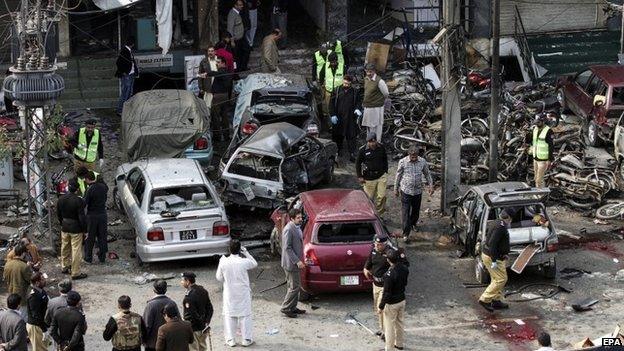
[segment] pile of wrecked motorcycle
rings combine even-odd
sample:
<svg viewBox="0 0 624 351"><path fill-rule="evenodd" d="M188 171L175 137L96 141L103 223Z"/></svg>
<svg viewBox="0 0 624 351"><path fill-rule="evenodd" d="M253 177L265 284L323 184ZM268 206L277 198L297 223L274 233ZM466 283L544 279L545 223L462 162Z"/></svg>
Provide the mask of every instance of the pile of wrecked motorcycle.
<svg viewBox="0 0 624 351"><path fill-rule="evenodd" d="M568 205L578 210L589 211L597 207L596 217L602 219L621 218L624 214L624 202L606 199L610 195L620 189L617 179L617 165L614 158L598 159L591 156L584 140L582 125L574 122L575 116L563 114L556 95L556 88L553 84L541 83L535 85L521 84L505 84L499 117L499 149L498 181L520 180L531 183L533 178L532 160L528 152L527 136L531 133L536 114L545 114L548 118L548 124L554 132L555 157L546 175L546 182L552 191L551 200ZM385 142L391 143L398 157L404 155L410 146L415 145L422 149L435 178L440 179L442 166L442 141L441 100L432 84L421 75L420 70L408 67L394 72L388 82L392 107L386 114L384 129L386 137ZM488 162L489 138L488 116L489 106L489 86L475 93L474 88L465 89L464 84L471 84L462 81L461 162L461 175L463 183L476 183L487 182L489 170Z"/></svg>

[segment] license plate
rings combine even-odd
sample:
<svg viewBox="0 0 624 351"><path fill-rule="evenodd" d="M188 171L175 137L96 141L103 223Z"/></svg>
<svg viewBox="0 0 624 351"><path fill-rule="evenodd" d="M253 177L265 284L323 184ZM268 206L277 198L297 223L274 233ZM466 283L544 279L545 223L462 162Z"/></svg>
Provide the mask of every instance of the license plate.
<svg viewBox="0 0 624 351"><path fill-rule="evenodd" d="M180 231L180 240L192 240L197 239L197 234L196 230L183 230L185 231Z"/></svg>
<svg viewBox="0 0 624 351"><path fill-rule="evenodd" d="M359 285L359 276L341 276L340 279L340 285L350 286L351 285Z"/></svg>
<svg viewBox="0 0 624 351"><path fill-rule="evenodd" d="M244 185L243 187L242 185L242 190L248 202L255 198L255 195L250 185Z"/></svg>

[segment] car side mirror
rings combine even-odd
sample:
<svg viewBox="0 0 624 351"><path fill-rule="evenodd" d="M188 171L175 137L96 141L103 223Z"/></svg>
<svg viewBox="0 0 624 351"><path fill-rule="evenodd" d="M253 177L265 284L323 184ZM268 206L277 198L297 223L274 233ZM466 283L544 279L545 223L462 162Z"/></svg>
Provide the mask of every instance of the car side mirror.
<svg viewBox="0 0 624 351"><path fill-rule="evenodd" d="M125 174L122 174L116 177L116 181L120 181L125 180L126 176Z"/></svg>
<svg viewBox="0 0 624 351"><path fill-rule="evenodd" d="M602 106L605 104L606 100L606 96L602 95L595 95L593 101L593 106L598 107Z"/></svg>

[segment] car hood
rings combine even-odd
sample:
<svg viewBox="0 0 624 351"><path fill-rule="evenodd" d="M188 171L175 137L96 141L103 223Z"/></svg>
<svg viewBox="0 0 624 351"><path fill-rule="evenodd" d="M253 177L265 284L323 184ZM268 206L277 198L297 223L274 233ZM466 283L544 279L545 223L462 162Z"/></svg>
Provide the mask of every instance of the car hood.
<svg viewBox="0 0 624 351"><path fill-rule="evenodd" d="M284 158L285 157L286 151L306 136L306 132L300 128L294 126L290 124L281 122L261 126L258 130L241 145L238 149L253 152L259 152L262 154L269 154Z"/></svg>

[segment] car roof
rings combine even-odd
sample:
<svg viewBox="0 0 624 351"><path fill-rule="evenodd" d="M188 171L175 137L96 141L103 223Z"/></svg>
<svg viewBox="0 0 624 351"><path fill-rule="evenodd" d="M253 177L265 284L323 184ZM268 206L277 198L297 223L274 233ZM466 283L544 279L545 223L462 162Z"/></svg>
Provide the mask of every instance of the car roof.
<svg viewBox="0 0 624 351"><path fill-rule="evenodd" d="M167 159L147 159L136 162L136 166L138 166L151 184L152 188L162 188L182 185L203 184L204 182L201 169L195 160L182 158L171 158Z"/></svg>
<svg viewBox="0 0 624 351"><path fill-rule="evenodd" d="M287 150L306 136L306 132L300 128L288 123L282 122L263 125L239 147L239 149L252 152L256 151L258 152L272 154L278 156L284 157Z"/></svg>
<svg viewBox="0 0 624 351"><path fill-rule="evenodd" d="M588 68L599 77L608 84L614 86L624 86L624 65L595 65Z"/></svg>
<svg viewBox="0 0 624 351"><path fill-rule="evenodd" d="M301 193L301 198L303 202L308 216L314 217L316 221L346 221L359 220L364 221L377 220L375 210L370 200L362 190L346 189L321 189Z"/></svg>

